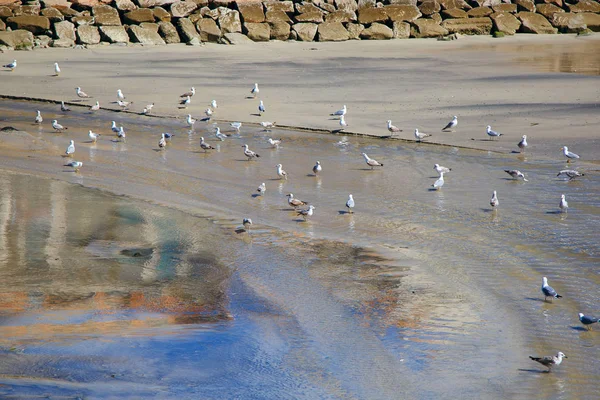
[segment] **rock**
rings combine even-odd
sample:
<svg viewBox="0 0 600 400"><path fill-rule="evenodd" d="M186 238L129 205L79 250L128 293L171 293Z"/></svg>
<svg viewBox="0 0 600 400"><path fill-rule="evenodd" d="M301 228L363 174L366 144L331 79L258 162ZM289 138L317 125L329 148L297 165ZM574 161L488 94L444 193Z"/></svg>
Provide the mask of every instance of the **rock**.
<svg viewBox="0 0 600 400"><path fill-rule="evenodd" d="M51 7L61 10L59 9L66 8L71 8L71 3L67 0L42 0L41 2L44 8L48 8Z"/></svg>
<svg viewBox="0 0 600 400"><path fill-rule="evenodd" d="M200 35L200 40L204 42L208 41L209 42L213 42L218 43L221 37L221 31L217 25L215 21L209 18L205 18L197 21L196 27Z"/></svg>
<svg viewBox="0 0 600 400"><path fill-rule="evenodd" d="M491 33L492 25L492 20L487 17L482 17L480 18L474 18L452 19L444 20L441 24L443 28L447 29L449 33L457 33L471 35L488 35Z"/></svg>
<svg viewBox="0 0 600 400"><path fill-rule="evenodd" d="M94 24L95 20L94 17L90 16L85 16L82 15L71 18L71 22L75 24L77 26L86 25L90 25Z"/></svg>
<svg viewBox="0 0 600 400"><path fill-rule="evenodd" d="M440 14L438 13L437 13L430 15L429 18L430 19L437 23L437 24L441 24L443 20Z"/></svg>
<svg viewBox="0 0 600 400"><path fill-rule="evenodd" d="M293 13L294 11L294 5L292 1L280 1L275 0L271 1L267 1L263 2L263 4L267 12L272 11L279 11Z"/></svg>
<svg viewBox="0 0 600 400"><path fill-rule="evenodd" d="M338 10L342 10L354 12L358 10L358 5L356 1L354 0L335 0L335 5Z"/></svg>
<svg viewBox="0 0 600 400"><path fill-rule="evenodd" d="M5 31L6 29L6 25L3 20L0 19L0 31Z"/></svg>
<svg viewBox="0 0 600 400"><path fill-rule="evenodd" d="M388 3L394 5L394 4L403 5L410 5L417 6L418 1L416 0L389 0Z"/></svg>
<svg viewBox="0 0 600 400"><path fill-rule="evenodd" d="M468 16L468 17L473 18L486 17L492 14L493 12L491 8L486 6L481 6L483 7L477 7L473 8L467 12Z"/></svg>
<svg viewBox="0 0 600 400"><path fill-rule="evenodd" d="M119 26L106 25L104 26L100 26L99 28L102 40L111 43L129 43L129 37L127 33L123 27Z"/></svg>
<svg viewBox="0 0 600 400"><path fill-rule="evenodd" d="M129 36L132 42L139 43L143 45L165 45L165 41L162 39L158 33L150 29L144 28L140 26L132 25L128 27Z"/></svg>
<svg viewBox="0 0 600 400"><path fill-rule="evenodd" d="M0 0L0 6L7 6L12 5L16 3L21 4L21 1L19 0Z"/></svg>
<svg viewBox="0 0 600 400"><path fill-rule="evenodd" d="M56 39L52 41L51 46L57 48L71 48L75 46L75 42L72 40L68 39L64 38L66 39Z"/></svg>
<svg viewBox="0 0 600 400"><path fill-rule="evenodd" d="M29 50L33 48L34 44L34 38L33 34L29 31L25 30L14 30L12 31L4 31L0 32L0 45L7 46L16 50Z"/></svg>
<svg viewBox="0 0 600 400"><path fill-rule="evenodd" d="M154 22L154 15L151 9L143 8L135 10L125 13L123 17L125 23L130 24L139 24L143 22Z"/></svg>
<svg viewBox="0 0 600 400"><path fill-rule="evenodd" d="M323 22L323 12L319 10L320 11L313 12L309 12L298 15L295 16L296 21L299 22L310 22L319 23Z"/></svg>
<svg viewBox="0 0 600 400"><path fill-rule="evenodd" d="M536 3L543 4L551 4L555 5L559 7L563 7L563 0L537 0Z"/></svg>
<svg viewBox="0 0 600 400"><path fill-rule="evenodd" d="M314 40L317 30L317 25L313 23L297 23L292 26L293 31L296 32L297 36L300 41L304 41L308 42Z"/></svg>
<svg viewBox="0 0 600 400"><path fill-rule="evenodd" d="M24 5L22 6L21 7L21 14L19 15L31 15L36 16L40 15L41 7L38 5Z"/></svg>
<svg viewBox="0 0 600 400"><path fill-rule="evenodd" d="M531 12L535 12L536 8L535 4L533 0L514 0L514 2L517 6L517 10L520 11Z"/></svg>
<svg viewBox="0 0 600 400"><path fill-rule="evenodd" d="M41 11L42 15L46 17L50 20L51 23L59 22L64 20L64 16L58 9L51 7L47 8L46 8Z"/></svg>
<svg viewBox="0 0 600 400"><path fill-rule="evenodd" d="M95 20L95 25L102 26L121 26L121 21L117 10L109 6L103 5L96 6L92 10Z"/></svg>
<svg viewBox="0 0 600 400"><path fill-rule="evenodd" d="M377 3L376 0L358 0L358 10L362 9L363 8L375 8L377 7Z"/></svg>
<svg viewBox="0 0 600 400"><path fill-rule="evenodd" d="M384 8L378 8L370 7L366 8L359 9L358 14L358 21L362 24L369 24L375 22L386 22L389 18Z"/></svg>
<svg viewBox="0 0 600 400"><path fill-rule="evenodd" d="M187 43L188 42L195 38L200 39L200 35L197 30L195 25L187 18L181 18L176 22L178 31L180 35L182 41ZM197 21L200 22L201 20Z"/></svg>
<svg viewBox="0 0 600 400"><path fill-rule="evenodd" d="M37 48L46 48L50 47L52 40L53 39L49 36L45 35L39 35L34 38L34 47Z"/></svg>
<svg viewBox="0 0 600 400"><path fill-rule="evenodd" d="M62 22L55 23L53 27L54 27L54 37L57 39L68 39L74 42L76 39L76 33L75 29L74 24L68 21L60 21Z"/></svg>
<svg viewBox="0 0 600 400"><path fill-rule="evenodd" d="M372 23L369 27L363 30L360 35L361 39L372 40L385 40L393 38L393 32L390 28L383 24L379 23Z"/></svg>
<svg viewBox="0 0 600 400"><path fill-rule="evenodd" d="M262 3L257 1L255 2L237 2L238 9L241 15L241 19L243 22L260 23L265 22L265 15Z"/></svg>
<svg viewBox="0 0 600 400"><path fill-rule="evenodd" d="M435 21L430 19L417 19L411 23L411 36L418 38L429 38L433 37L446 36L449 32Z"/></svg>
<svg viewBox="0 0 600 400"><path fill-rule="evenodd" d="M71 0L72 6L74 8L81 11L82 10L87 10L91 9L96 6L101 4L102 3L98 0ZM53 45L53 47L57 47L55 46Z"/></svg>
<svg viewBox="0 0 600 400"><path fill-rule="evenodd" d="M170 8L170 12L173 18L177 18L186 17L192 13L197 7L196 3L192 1L178 1L171 4Z"/></svg>
<svg viewBox="0 0 600 400"><path fill-rule="evenodd" d="M203 18L201 14L201 11L197 10L189 16L188 19L195 25L199 20Z"/></svg>
<svg viewBox="0 0 600 400"><path fill-rule="evenodd" d="M561 8L560 8L553 4L536 4L537 12L545 17L551 21L555 13L564 13L565 11Z"/></svg>
<svg viewBox="0 0 600 400"><path fill-rule="evenodd" d="M179 0L136 0L137 5L142 8L149 8L157 6L163 6L174 3L175 2Z"/></svg>
<svg viewBox="0 0 600 400"><path fill-rule="evenodd" d="M291 26L286 22L272 22L274 23L269 23L270 27L270 40L288 40L290 36Z"/></svg>
<svg viewBox="0 0 600 400"><path fill-rule="evenodd" d="M78 43L83 44L98 44L101 39L97 26L86 25L82 25L77 28Z"/></svg>
<svg viewBox="0 0 600 400"><path fill-rule="evenodd" d="M301 2L303 3L296 3L296 14L300 14L312 12L323 12L318 7L311 3L305 2Z"/></svg>
<svg viewBox="0 0 600 400"><path fill-rule="evenodd" d="M468 18L468 14L464 10L458 9L448 9L450 10L445 10L441 11L441 15L443 19L449 19Z"/></svg>
<svg viewBox="0 0 600 400"><path fill-rule="evenodd" d="M495 13L501 12L516 13L517 11L517 5L512 3L508 4L505 3L491 7Z"/></svg>
<svg viewBox="0 0 600 400"><path fill-rule="evenodd" d="M0 6L0 18L6 18L14 16L12 11L9 7L5 6Z"/></svg>
<svg viewBox="0 0 600 400"><path fill-rule="evenodd" d="M587 28L595 32L600 32L600 16L599 14L589 13L581 13L582 16L583 14L585 25L586 23Z"/></svg>
<svg viewBox="0 0 600 400"><path fill-rule="evenodd" d="M211 18L216 21L217 20L222 16L227 14L230 10L229 8L222 7L218 7L218 8L210 10L204 13L203 16Z"/></svg>
<svg viewBox="0 0 600 400"><path fill-rule="evenodd" d="M180 38L176 28L171 22L162 21L158 23L159 27L159 32L160 36L164 39L165 43L168 44L180 43Z"/></svg>
<svg viewBox="0 0 600 400"><path fill-rule="evenodd" d="M345 41L349 39L349 35L348 32L341 22L324 22L318 26L318 41Z"/></svg>
<svg viewBox="0 0 600 400"><path fill-rule="evenodd" d="M457 9L468 10L472 8L472 7L467 4L464 0L439 0L440 6L441 4L442 9L446 10L453 9Z"/></svg>
<svg viewBox="0 0 600 400"><path fill-rule="evenodd" d="M580 0L576 3L567 5L568 10L573 13L582 13L586 12L593 13L600 13L600 4L598 1L590 0Z"/></svg>
<svg viewBox="0 0 600 400"><path fill-rule="evenodd" d="M47 17L41 16L18 16L14 17L9 17L6 21L7 25L13 30L21 30L21 29L29 31L35 34L44 34L50 30L50 21Z"/></svg>
<svg viewBox="0 0 600 400"><path fill-rule="evenodd" d="M422 16L421 12L419 10L416 6L412 5L390 5L383 7L390 20L394 22L399 21L397 22L405 21L409 22L413 21Z"/></svg>
<svg viewBox="0 0 600 400"><path fill-rule="evenodd" d="M232 32L233 33L228 33L224 34L224 37L230 45L240 45L252 43L254 42L246 36L240 33Z"/></svg>
<svg viewBox="0 0 600 400"><path fill-rule="evenodd" d="M159 29L159 25L156 23L144 22L139 25L140 27L154 31L154 32L158 33Z"/></svg>
<svg viewBox="0 0 600 400"><path fill-rule="evenodd" d="M262 22L264 23L245 23L244 26L246 33L247 37L256 42L259 41L270 41L270 27L268 23Z"/></svg>
<svg viewBox="0 0 600 400"><path fill-rule="evenodd" d="M486 7L491 7L496 6L502 4L502 0L486 0L479 6Z"/></svg>
<svg viewBox="0 0 600 400"><path fill-rule="evenodd" d="M525 33L548 34L553 34L557 33L557 29L552 26L542 15L530 12L520 12L515 15L522 21L521 31Z"/></svg>
<svg viewBox="0 0 600 400"><path fill-rule="evenodd" d="M222 34L229 33L236 33L234 32L241 33L242 31L242 27L238 11L232 10L224 16L219 17L219 25L221 29Z"/></svg>
<svg viewBox="0 0 600 400"><path fill-rule="evenodd" d="M323 4L319 4L319 8L327 12L328 13L336 12L337 10L333 4L325 3L321 3Z"/></svg>
<svg viewBox="0 0 600 400"><path fill-rule="evenodd" d="M393 38L396 39L408 39L410 36L410 24L406 22L398 21L394 21L393 24Z"/></svg>
<svg viewBox="0 0 600 400"><path fill-rule="evenodd" d="M293 23L293 22L285 12L276 10L274 11L267 11L266 14L266 21L270 23L279 22Z"/></svg>
<svg viewBox="0 0 600 400"><path fill-rule="evenodd" d="M494 30L510 35L514 35L521 27L521 21L512 14L507 12L495 12L490 17L493 22L494 26Z"/></svg>
<svg viewBox="0 0 600 400"><path fill-rule="evenodd" d="M123 11L132 11L138 8L131 0L115 0L115 6L118 10Z"/></svg>
<svg viewBox="0 0 600 400"><path fill-rule="evenodd" d="M351 40L360 40L360 35L364 29L364 27L362 24L354 23L348 23L346 28L348 31L350 41Z"/></svg>
<svg viewBox="0 0 600 400"><path fill-rule="evenodd" d="M202 43L199 38L195 37L196 38L193 38L189 41L186 44L186 45L191 46L201 46L202 44Z"/></svg>
<svg viewBox="0 0 600 400"><path fill-rule="evenodd" d="M551 20L553 26L557 28L560 32L567 33L576 33L588 28L585 23L584 18L584 13L569 13L561 12L559 13L554 13Z"/></svg>
<svg viewBox="0 0 600 400"><path fill-rule="evenodd" d="M70 8L59 8L59 10L66 18L70 18L82 15L82 14L77 11Z"/></svg>
<svg viewBox="0 0 600 400"><path fill-rule="evenodd" d="M420 12L424 15L428 16L437 13L441 10L441 7L438 1L439 0L425 0L423 1L422 1L418 8Z"/></svg>
<svg viewBox="0 0 600 400"><path fill-rule="evenodd" d="M357 17L355 12L343 10L339 10L332 13L326 14L325 17L325 21L328 22L352 22L357 20Z"/></svg>
<svg viewBox="0 0 600 400"><path fill-rule="evenodd" d="M160 22L171 22L171 14L161 7L156 7L152 9L155 21Z"/></svg>

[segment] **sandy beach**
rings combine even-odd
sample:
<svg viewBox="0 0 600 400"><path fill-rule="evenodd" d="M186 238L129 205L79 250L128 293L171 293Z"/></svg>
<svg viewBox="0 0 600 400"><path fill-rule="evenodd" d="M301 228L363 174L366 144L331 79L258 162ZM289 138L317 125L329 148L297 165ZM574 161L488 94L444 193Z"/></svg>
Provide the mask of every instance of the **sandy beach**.
<svg viewBox="0 0 600 400"><path fill-rule="evenodd" d="M218 371L223 398L253 388L239 398L473 398L594 398L598 367L597 352L600 336L580 329L576 317L581 310L592 312L599 299L597 224L600 218L599 63L600 40L596 37L518 35L508 38L467 37L450 43L427 40L326 43L271 43L240 46L95 48L84 50L49 49L18 53L19 69L0 73L2 96L69 102L73 111L63 114L56 103L0 100L0 126L14 126L19 132L2 132L0 166L6 173L44 178L53 194L44 204L50 217L49 243L87 246L104 224L100 215L86 224L86 238L68 242L78 231L68 233L56 211L69 209L60 199L76 199L81 193L68 194L64 182L128 197L157 207L142 231L144 240L168 253L159 233L164 219L176 237L185 238L198 228L201 236L182 240L186 249L210 249L229 273L214 274L228 288L205 296L221 320L218 331L231 332L232 349L207 356L232 362L235 367L206 367L183 385L197 385L187 393L219 399L219 390L203 379ZM137 371L124 373L120 390L131 395L176 397L172 384L143 391ZM6 205L18 201L20 178L11 177L0 200L0 231L9 236L13 219ZM526 355L560 351L570 356L555 374L542 374ZM585 179L568 182L555 176L566 164L560 149L564 145L583 156L572 167L586 173ZM315 217L305 222L286 204L285 195L291 192L317 206ZM48 339L31 333L21 337L6 327L2 346L33 346ZM544 303L539 288L542 276L548 276L564 297L555 303ZM70 139L76 141L75 159L85 162L79 174L64 166L63 150ZM220 103L213 120L188 128L184 118L188 113L200 119L213 98ZM429 190L436 177L434 162L454 168L441 191ZM149 282L160 286L160 278L145 272L121 289L134 292ZM340 127L330 114L346 103L348 128L336 135L325 133ZM214 135L214 126L232 134L228 121L242 121L242 132L219 142ZM184 275L164 293L193 292L196 283ZM253 83L258 81L267 112L257 117L258 99L247 99ZM193 86L198 90L187 110L177 108L178 96ZM111 119L127 128L127 142L117 142L110 131ZM129 113L120 112L115 102L118 88L133 102ZM385 139L387 119L403 130L396 137L410 142ZM568 215L557 212L559 193L566 193L572 204ZM386 164L373 172L363 163L362 151ZM433 135L426 142L445 146L414 144L413 128ZM513 181L503 170L511 168L524 170L529 182ZM295 128L265 132L257 124L264 120ZM0 364L4 384L15 385L18 380L8 374L13 363ZM157 149L160 132L176 133L166 150ZM244 216L253 218L252 234L236 233ZM456 132L439 131L455 114L460 118ZM247 162L241 146L246 143L262 157ZM492 190L498 190L501 204L496 213L488 205ZM353 216L343 209L349 192L358 203ZM516 143L527 133L531 147L519 155ZM108 337L123 329L133 336L140 335L135 323L109 332ZM70 129L56 134L48 123L55 118ZM201 135L217 149L207 153L198 148ZM487 139L485 125L504 134L497 141ZM94 98L82 102L74 95L77 85ZM291 177L283 182L274 172L280 162ZM103 209L121 209L127 201L111 199ZM323 163L324 173L314 177L310 170L317 159ZM137 115L144 106L154 101L153 117ZM175 374L197 367L192 360L186 358ZM280 149L268 146L268 136L284 138ZM88 129L105 135L95 144L86 137ZM136 235L129 219L124 222L130 243ZM38 108L46 120L40 127L32 123ZM104 109L94 114L85 109L97 100ZM61 63L62 76L53 77L53 62ZM257 197L256 187L264 180L268 191ZM146 355L132 354L138 371ZM69 200L82 217L90 211ZM161 377L168 373L157 366L151 376ZM0 240L7 249L16 239ZM51 274L66 286L69 279ZM217 230L204 226L207 217ZM191 346L205 356L206 348Z"/></svg>

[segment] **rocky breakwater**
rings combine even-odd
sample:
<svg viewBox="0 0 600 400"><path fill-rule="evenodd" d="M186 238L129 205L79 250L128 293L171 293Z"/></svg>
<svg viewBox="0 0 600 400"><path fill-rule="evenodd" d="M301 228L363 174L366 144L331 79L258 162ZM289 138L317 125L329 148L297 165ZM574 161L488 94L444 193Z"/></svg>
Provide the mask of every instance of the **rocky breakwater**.
<svg viewBox="0 0 600 400"><path fill-rule="evenodd" d="M182 42L193 45L209 42L236 44L244 42L277 40L328 41L438 37L456 33L485 35L499 33L511 35L517 33L551 34L580 32L585 30L600 31L600 2L596 0L516 0L509 2L498 0L364 0L262 1L190 0L0 0L0 49L30 49L34 47L60 47L138 44L147 45L162 45Z"/></svg>

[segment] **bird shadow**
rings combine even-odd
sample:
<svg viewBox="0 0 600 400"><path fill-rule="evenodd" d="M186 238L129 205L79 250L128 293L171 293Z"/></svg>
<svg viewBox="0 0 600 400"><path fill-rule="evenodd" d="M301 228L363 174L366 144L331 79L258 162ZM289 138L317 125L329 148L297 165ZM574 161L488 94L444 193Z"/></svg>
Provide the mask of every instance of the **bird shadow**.
<svg viewBox="0 0 600 400"><path fill-rule="evenodd" d="M342 129L334 129L336 130L332 130L333 135L334 134L338 134L342 132L344 130Z"/></svg>
<svg viewBox="0 0 600 400"><path fill-rule="evenodd" d="M249 115L254 116L261 117L262 115L258 113L252 113Z"/></svg>
<svg viewBox="0 0 600 400"><path fill-rule="evenodd" d="M307 177L315 177L319 175L316 174L306 174Z"/></svg>
<svg viewBox="0 0 600 400"><path fill-rule="evenodd" d="M246 99L255 99L256 97L251 96L247 96Z"/></svg>
<svg viewBox="0 0 600 400"><path fill-rule="evenodd" d="M428 191L431 192L436 192L440 189L432 188L428 188Z"/></svg>
<svg viewBox="0 0 600 400"><path fill-rule="evenodd" d="M329 120L338 120L341 118L337 117L331 117L333 118L329 118Z"/></svg>
<svg viewBox="0 0 600 400"><path fill-rule="evenodd" d="M271 181L281 181L285 182L286 181L285 179L273 178L268 179Z"/></svg>
<svg viewBox="0 0 600 400"><path fill-rule="evenodd" d="M211 121L209 120L212 118L208 117L207 117L200 119L200 121L205 122Z"/></svg>
<svg viewBox="0 0 600 400"><path fill-rule="evenodd" d="M553 215L558 215L563 214L560 210L557 210L553 211L547 211L544 213L548 214Z"/></svg>
<svg viewBox="0 0 600 400"><path fill-rule="evenodd" d="M524 372L537 373L544 374L549 372L548 370L530 369L518 369L518 371Z"/></svg>
<svg viewBox="0 0 600 400"><path fill-rule="evenodd" d="M338 210L338 214L341 215L353 215L353 213L346 210Z"/></svg>
<svg viewBox="0 0 600 400"><path fill-rule="evenodd" d="M252 194L251 198L252 196L252 198L261 197L261 195L259 194Z"/></svg>
<svg viewBox="0 0 600 400"><path fill-rule="evenodd" d="M546 303L546 301L540 298L528 297L523 298L526 300L538 302Z"/></svg>
<svg viewBox="0 0 600 400"><path fill-rule="evenodd" d="M239 234L242 233L246 232L246 229L242 228L239 228L235 230L235 233Z"/></svg>
<svg viewBox="0 0 600 400"><path fill-rule="evenodd" d="M495 210L496 209L485 208L481 208L482 211L486 213L494 212Z"/></svg>
<svg viewBox="0 0 600 400"><path fill-rule="evenodd" d="M72 170L62 170L62 172L67 173L78 173L78 171Z"/></svg>
<svg viewBox="0 0 600 400"><path fill-rule="evenodd" d="M192 151L192 153L197 154L210 154L210 152L197 150L198 151ZM238 161L247 161L245 160L235 160Z"/></svg>
<svg viewBox="0 0 600 400"><path fill-rule="evenodd" d="M570 326L571 329L581 332L589 332L589 330L581 326Z"/></svg>
<svg viewBox="0 0 600 400"><path fill-rule="evenodd" d="M512 153L510 154L522 154L522 152L514 150L510 152Z"/></svg>
<svg viewBox="0 0 600 400"><path fill-rule="evenodd" d="M161 152L165 149L151 149L155 152Z"/></svg>
<svg viewBox="0 0 600 400"><path fill-rule="evenodd" d="M298 223L304 223L309 221L301 218L296 218L298 219L293 220Z"/></svg>

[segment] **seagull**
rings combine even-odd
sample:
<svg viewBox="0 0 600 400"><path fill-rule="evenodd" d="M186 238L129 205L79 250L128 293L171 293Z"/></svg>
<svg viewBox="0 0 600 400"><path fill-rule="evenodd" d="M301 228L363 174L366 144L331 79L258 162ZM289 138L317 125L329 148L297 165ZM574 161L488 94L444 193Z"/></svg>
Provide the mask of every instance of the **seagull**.
<svg viewBox="0 0 600 400"><path fill-rule="evenodd" d="M367 165L371 167L371 169L374 169L375 166L383 166L384 164L377 161L373 159L369 158L369 157L366 153L362 153L362 155L364 158Z"/></svg>
<svg viewBox="0 0 600 400"><path fill-rule="evenodd" d="M118 133L119 132L119 128L117 126L115 121L111 121L112 123L111 129L114 133Z"/></svg>
<svg viewBox="0 0 600 400"><path fill-rule="evenodd" d="M118 131L117 136L118 139L122 139L124 143L126 140L126 134L125 134L123 126L120 126Z"/></svg>
<svg viewBox="0 0 600 400"><path fill-rule="evenodd" d="M488 125L486 128L486 132L488 136L489 136L493 139L495 137L499 137L503 135L502 133L498 133L498 132L492 130L491 128L492 127Z"/></svg>
<svg viewBox="0 0 600 400"><path fill-rule="evenodd" d="M16 59L12 61L13 62L5 65L3 65L3 68L7 68L11 70L12 73L17 66L17 61Z"/></svg>
<svg viewBox="0 0 600 400"><path fill-rule="evenodd" d="M346 123L344 115L341 115L339 120L340 130L342 130L349 125Z"/></svg>
<svg viewBox="0 0 600 400"><path fill-rule="evenodd" d="M585 325L588 330L592 330L592 324L600 322L599 318L589 316L585 316L582 312L578 314L580 322Z"/></svg>
<svg viewBox="0 0 600 400"><path fill-rule="evenodd" d="M260 195L264 195L264 194L266 191L266 186L264 182L258 186L257 191Z"/></svg>
<svg viewBox="0 0 600 400"><path fill-rule="evenodd" d="M490 205L494 208L498 206L499 206L499 201L497 196L497 192L494 190L490 201Z"/></svg>
<svg viewBox="0 0 600 400"><path fill-rule="evenodd" d="M250 226L253 224L251 219L249 218L244 218L242 222L243 225L246 230L249 231Z"/></svg>
<svg viewBox="0 0 600 400"><path fill-rule="evenodd" d="M260 155L250 150L249 149L247 144L245 144L241 147L244 147L244 153L245 155L248 159L248 161L256 157L256 158L260 157Z"/></svg>
<svg viewBox="0 0 600 400"><path fill-rule="evenodd" d="M552 367L560 365L562 362L563 358L567 358L567 357L564 353L560 352L558 352L556 356L551 356L537 357L529 356L529 358L543 365L548 368L548 369L547 373L551 371Z"/></svg>
<svg viewBox="0 0 600 400"><path fill-rule="evenodd" d="M278 148L279 144L281 144L282 139L276 139L268 138L268 141L270 145L274 148Z"/></svg>
<svg viewBox="0 0 600 400"><path fill-rule="evenodd" d="M527 139L527 135L523 135L521 141L517 144L521 151L522 152L524 152L526 147L528 146Z"/></svg>
<svg viewBox="0 0 600 400"><path fill-rule="evenodd" d="M82 91L80 87L78 87L74 90L76 90L76 93L79 98L90 98L90 96L86 94L86 93Z"/></svg>
<svg viewBox="0 0 600 400"><path fill-rule="evenodd" d="M193 127L196 121L196 119L192 118L193 117L189 114L188 113L186 121L188 125L188 126Z"/></svg>
<svg viewBox="0 0 600 400"><path fill-rule="evenodd" d="M284 179L287 180L287 173L282 168L282 164L277 164L276 166L277 170L277 174L279 177Z"/></svg>
<svg viewBox="0 0 600 400"><path fill-rule="evenodd" d="M179 96L181 98L193 97L195 95L196 91L194 87L191 87L190 91L187 92Z"/></svg>
<svg viewBox="0 0 600 400"><path fill-rule="evenodd" d="M181 100L179 104L182 106L184 106L180 108L187 108L187 107L191 102L191 98L192 97L188 96L183 100Z"/></svg>
<svg viewBox="0 0 600 400"><path fill-rule="evenodd" d="M220 128L218 127L216 127L215 135L219 140L224 141L226 137L228 136L220 132Z"/></svg>
<svg viewBox="0 0 600 400"><path fill-rule="evenodd" d="M579 172L574 170L561 170L557 175L557 177L563 175L565 175L571 180L577 177L585 176L585 174Z"/></svg>
<svg viewBox="0 0 600 400"><path fill-rule="evenodd" d="M391 120L387 120L387 128L389 132L393 134L397 132L401 132L402 130L399 128L393 125Z"/></svg>
<svg viewBox="0 0 600 400"><path fill-rule="evenodd" d="M74 141L72 140L70 140L70 143L65 152L66 156L72 156L72 155L75 151Z"/></svg>
<svg viewBox="0 0 600 400"><path fill-rule="evenodd" d="M102 136L99 134L95 133L91 130L89 130L88 137L93 141L91 142L96 143L99 136Z"/></svg>
<svg viewBox="0 0 600 400"><path fill-rule="evenodd" d="M288 204L293 207L296 208L300 206L307 205L308 205L308 203L299 199L297 199L293 197L293 193L288 193L290 194L286 195L288 198Z"/></svg>
<svg viewBox="0 0 600 400"><path fill-rule="evenodd" d="M515 179L521 178L526 182L528 181L522 172L518 170L504 170L505 172Z"/></svg>
<svg viewBox="0 0 600 400"><path fill-rule="evenodd" d="M347 112L347 108L346 105L343 105L343 108L330 114L332 116L345 116Z"/></svg>
<svg viewBox="0 0 600 400"><path fill-rule="evenodd" d="M300 215L304 218L305 222L309 216L310 217L313 215L315 207L312 205L310 205L308 209L298 211L296 215Z"/></svg>
<svg viewBox="0 0 600 400"><path fill-rule="evenodd" d="M145 115L149 114L154 106L154 103L153 103L146 105L146 106L141 113L141 114Z"/></svg>
<svg viewBox="0 0 600 400"><path fill-rule="evenodd" d="M201 137L200 146L204 151L205 153L210 149L215 149L215 148L208 144L204 141L204 137Z"/></svg>
<svg viewBox="0 0 600 400"><path fill-rule="evenodd" d="M159 148L162 149L166 147L166 142L165 135L163 132L161 135L161 138L158 143Z"/></svg>
<svg viewBox="0 0 600 400"><path fill-rule="evenodd" d="M322 167L320 161L316 161L316 163L313 167L313 169L312 169L315 176L316 176L322 171Z"/></svg>
<svg viewBox="0 0 600 400"><path fill-rule="evenodd" d="M98 101L97 100L94 106L93 104L90 108L90 111L98 111L100 109L100 105Z"/></svg>
<svg viewBox="0 0 600 400"><path fill-rule="evenodd" d="M213 110L210 108L206 108L204 112L208 119L210 119L213 113Z"/></svg>
<svg viewBox="0 0 600 400"><path fill-rule="evenodd" d="M40 111L38 110L37 109L37 114L35 118L35 122L38 124L41 124L43 121L43 119Z"/></svg>
<svg viewBox="0 0 600 400"><path fill-rule="evenodd" d="M120 107L124 110L128 108L130 104L134 103L132 102L130 102L118 100L117 103Z"/></svg>
<svg viewBox="0 0 600 400"><path fill-rule="evenodd" d="M552 287L548 285L548 282L547 277L543 277L543 283L541 289L541 290L545 297L545 301L546 301L548 297L553 298L562 298L562 296L557 293Z"/></svg>
<svg viewBox="0 0 600 400"><path fill-rule="evenodd" d="M450 131L458 125L458 120L457 116L453 116L453 118L443 129L442 127L442 131L445 131L450 130Z"/></svg>
<svg viewBox="0 0 600 400"><path fill-rule="evenodd" d="M268 131L276 125L276 122L263 121L265 122L260 122L260 125L265 129L263 130Z"/></svg>
<svg viewBox="0 0 600 400"><path fill-rule="evenodd" d="M121 101L125 100L125 98L126 98L120 88L119 90L118 88L117 93L117 99Z"/></svg>
<svg viewBox="0 0 600 400"><path fill-rule="evenodd" d="M354 208L355 204L352 194L349 194L349 197L346 203L346 207L348 208L348 213L353 213L352 209Z"/></svg>
<svg viewBox="0 0 600 400"><path fill-rule="evenodd" d="M210 104L210 105L213 109L217 109L218 107L217 101L213 99Z"/></svg>
<svg viewBox="0 0 600 400"><path fill-rule="evenodd" d="M260 91L258 87L258 83L254 83L254 86L250 93L252 94L255 99L256 97Z"/></svg>
<svg viewBox="0 0 600 400"><path fill-rule="evenodd" d="M435 190L439 190L444 184L444 172L440 172L440 176L439 177L432 185L432 186Z"/></svg>
<svg viewBox="0 0 600 400"><path fill-rule="evenodd" d="M261 100L258 107L259 113L259 115L263 116L262 115L265 111L266 113L266 111L263 101Z"/></svg>
<svg viewBox="0 0 600 400"><path fill-rule="evenodd" d="M59 76L59 75L61 71L61 70L58 63L54 63L55 76Z"/></svg>
<svg viewBox="0 0 600 400"><path fill-rule="evenodd" d="M57 120L53 120L52 123L52 127L57 131L62 132L64 130L69 129L59 124Z"/></svg>
<svg viewBox="0 0 600 400"><path fill-rule="evenodd" d="M241 122L233 122L229 124L231 125L230 126L236 130L239 135L240 131L242 124Z"/></svg>
<svg viewBox="0 0 600 400"><path fill-rule="evenodd" d="M415 137L419 142L425 138L431 136L430 134L423 133L418 131L418 129L415 129L414 134Z"/></svg>
<svg viewBox="0 0 600 400"><path fill-rule="evenodd" d="M64 101L61 101L61 110L62 112L66 112L70 111L70 108L65 105Z"/></svg>
<svg viewBox="0 0 600 400"><path fill-rule="evenodd" d="M439 175L440 174L443 173L447 173L451 171L453 169L442 166L438 165L440 164L435 164L433 169L437 171Z"/></svg>
<svg viewBox="0 0 600 400"><path fill-rule="evenodd" d="M66 166L74 168L75 172L78 172L81 167L82 167L83 163L79 161L72 161L67 164L63 165Z"/></svg>
<svg viewBox="0 0 600 400"><path fill-rule="evenodd" d="M560 211L566 213L569 207L564 194L562 194L561 197L560 203L559 204Z"/></svg>
<svg viewBox="0 0 600 400"><path fill-rule="evenodd" d="M571 159L579 159L580 157L580 156L576 154L569 151L567 146L562 147L563 153L567 158L567 162L570 162Z"/></svg>

